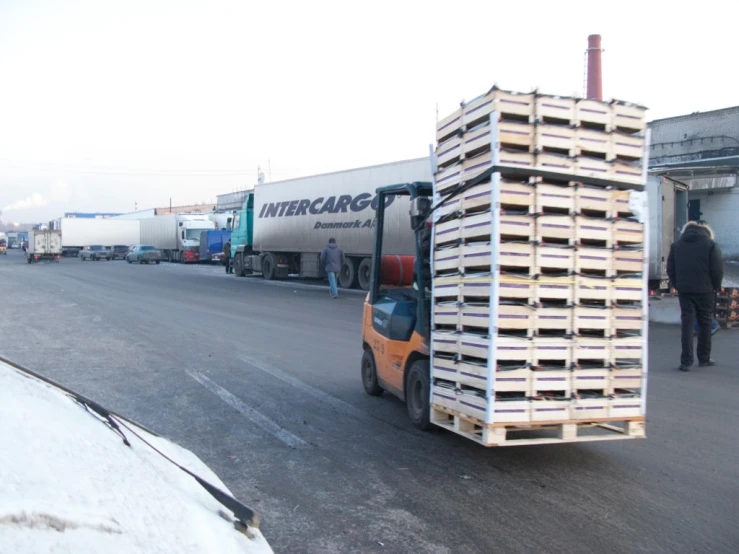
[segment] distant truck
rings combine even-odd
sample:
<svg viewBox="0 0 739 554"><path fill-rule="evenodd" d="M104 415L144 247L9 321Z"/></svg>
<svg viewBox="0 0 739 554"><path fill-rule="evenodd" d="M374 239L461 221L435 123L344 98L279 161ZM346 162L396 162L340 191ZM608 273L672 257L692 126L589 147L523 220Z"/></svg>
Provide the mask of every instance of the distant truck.
<svg viewBox="0 0 739 554"><path fill-rule="evenodd" d="M223 246L231 237L231 231L212 230L202 231L200 237L200 249L199 254L200 262L217 263L221 262L223 258Z"/></svg>
<svg viewBox="0 0 739 554"><path fill-rule="evenodd" d="M124 245L129 246L140 243L140 226L138 220L121 220L109 218L103 219L81 218L61 218L51 222L52 228L61 230L63 255L77 257L84 246L101 245L107 248L111 248L116 245Z"/></svg>
<svg viewBox="0 0 739 554"><path fill-rule="evenodd" d="M345 253L345 262L338 276L339 285L344 288L358 286L365 290L369 289L375 225L376 189L395 182L431 181L431 165L428 157L374 166L271 183L256 184L254 191L248 192L241 210L233 212L232 229L232 259L235 275L258 274L268 280L286 278L291 274L313 279L323 277L324 271L319 262L320 252L333 237ZM407 198L396 198L388 202L385 222L387 255L409 255L415 252L414 234L407 224L409 202Z"/></svg>
<svg viewBox="0 0 739 554"><path fill-rule="evenodd" d="M1 232L0 233L0 255L7 255L8 241L8 237L5 233Z"/></svg>
<svg viewBox="0 0 739 554"><path fill-rule="evenodd" d="M672 243L679 238L683 227L688 220L688 186L682 182L664 176L650 175L647 182L647 186L649 213L649 288L652 293L657 294L668 292L670 287L666 269L666 263Z"/></svg>
<svg viewBox="0 0 739 554"><path fill-rule="evenodd" d="M200 258L200 241L201 231L215 230L215 225L206 214L170 214L137 220L140 224L140 243L154 246L161 251L163 259L172 262L197 263Z"/></svg>
<svg viewBox="0 0 739 554"><path fill-rule="evenodd" d="M62 254L62 238L61 231L45 229L46 230L31 230L28 234L28 245L26 251L27 262L30 264L43 259L53 260L58 262Z"/></svg>

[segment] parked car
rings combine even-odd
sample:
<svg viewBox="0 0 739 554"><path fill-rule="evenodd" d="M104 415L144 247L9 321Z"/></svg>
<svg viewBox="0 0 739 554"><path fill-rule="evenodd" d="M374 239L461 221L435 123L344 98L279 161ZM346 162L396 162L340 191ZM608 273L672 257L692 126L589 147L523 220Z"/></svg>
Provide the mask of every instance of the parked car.
<svg viewBox="0 0 739 554"><path fill-rule="evenodd" d="M140 264L154 262L158 265L162 258L161 252L156 247L149 245L134 245L126 256L126 261L129 263L139 262Z"/></svg>
<svg viewBox="0 0 739 554"><path fill-rule="evenodd" d="M104 246L100 245L93 245L84 247L80 252L79 256L83 261L90 260L103 260L101 259L110 260L111 258L111 254Z"/></svg>
<svg viewBox="0 0 739 554"><path fill-rule="evenodd" d="M129 246L123 245L115 245L110 249L111 259L119 259L124 260L130 250Z"/></svg>

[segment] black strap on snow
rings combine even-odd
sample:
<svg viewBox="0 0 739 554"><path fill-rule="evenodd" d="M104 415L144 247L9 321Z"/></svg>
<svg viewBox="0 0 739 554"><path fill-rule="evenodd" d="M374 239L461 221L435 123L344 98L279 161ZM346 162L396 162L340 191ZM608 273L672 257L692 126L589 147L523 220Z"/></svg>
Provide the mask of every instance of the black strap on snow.
<svg viewBox="0 0 739 554"><path fill-rule="evenodd" d="M50 379L23 367L0 356L0 362L4 363L21 373L39 380L67 394L73 400L84 407L88 411L103 419L104 423L115 432L121 436L125 444L130 447L131 445L121 429L120 425L157 453L178 468L192 477L217 501L232 512L238 521L247 527L258 528L260 524L260 519L257 513L227 493L176 462L147 441L130 426L133 425L156 437L161 437L147 428L108 409L96 402L61 385Z"/></svg>

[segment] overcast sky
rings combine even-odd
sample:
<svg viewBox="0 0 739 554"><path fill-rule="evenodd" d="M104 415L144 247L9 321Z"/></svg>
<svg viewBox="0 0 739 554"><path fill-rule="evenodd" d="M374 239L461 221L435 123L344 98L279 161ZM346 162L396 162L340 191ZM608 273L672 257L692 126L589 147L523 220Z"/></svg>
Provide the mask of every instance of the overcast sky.
<svg viewBox="0 0 739 554"><path fill-rule="evenodd" d="M496 83L503 88L526 91L536 86L550 94L582 94L587 35L603 34L604 95L647 104L650 119L738 105L732 60L736 52L737 2L678 3L673 1L567 2L444 2L396 0L371 2L176 0L0 0L0 208L6 221L44 221L68 211L129 211L164 205L214 201L216 195L254 184L258 164L274 180L424 156L433 140L437 103L441 117Z"/></svg>

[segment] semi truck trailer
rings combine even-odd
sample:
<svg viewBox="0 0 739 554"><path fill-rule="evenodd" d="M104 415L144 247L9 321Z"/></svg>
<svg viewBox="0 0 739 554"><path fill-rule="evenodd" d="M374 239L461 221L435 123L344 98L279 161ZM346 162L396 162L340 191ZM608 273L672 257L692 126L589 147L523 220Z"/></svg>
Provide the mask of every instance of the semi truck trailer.
<svg viewBox="0 0 739 554"><path fill-rule="evenodd" d="M325 275L320 263L320 252L333 237L345 253L345 262L338 276L339 285L344 288L358 286L365 290L369 289L377 199L375 191L379 187L399 182L430 181L431 167L429 158L421 158L368 167L276 182L257 184L253 191L247 192L242 209L234 212L232 222L232 260L235 274L242 277L248 274L262 275L266 279L281 279L293 275L309 278L319 278ZM388 198L384 234L389 256L414 254L414 234L407 226L408 198Z"/></svg>
<svg viewBox="0 0 739 554"><path fill-rule="evenodd" d="M61 230L62 244L62 254L66 256L77 256L83 247L93 245L100 245L110 248L116 245L124 245L128 246L140 243L140 227L138 221L130 220L121 220L109 218L103 219L71 218L61 218L51 222L51 228Z"/></svg>
<svg viewBox="0 0 739 554"><path fill-rule="evenodd" d="M141 219L136 223L140 223L140 244L152 245L158 248L162 253L162 257L171 262L197 263L200 258L199 252L201 232L215 229L215 225L206 214L171 214Z"/></svg>

